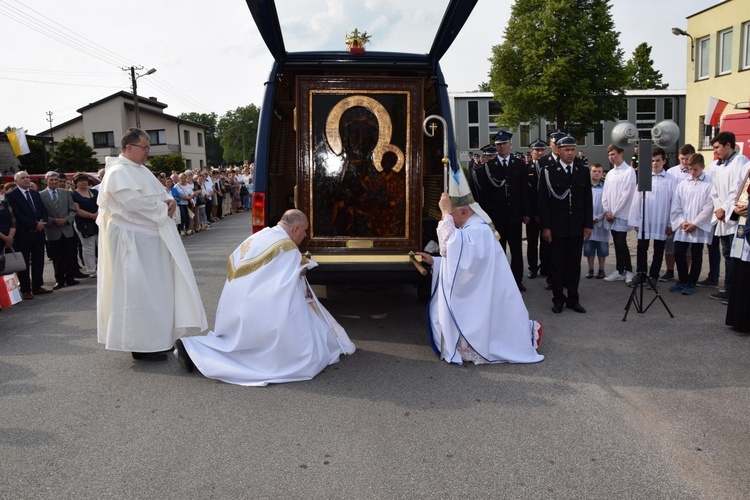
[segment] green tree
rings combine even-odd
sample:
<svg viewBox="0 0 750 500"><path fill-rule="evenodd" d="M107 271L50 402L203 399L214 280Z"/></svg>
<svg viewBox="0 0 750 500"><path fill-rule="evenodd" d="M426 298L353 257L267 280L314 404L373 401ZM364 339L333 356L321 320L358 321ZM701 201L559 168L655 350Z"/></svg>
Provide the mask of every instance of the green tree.
<svg viewBox="0 0 750 500"><path fill-rule="evenodd" d="M491 59L490 86L497 100L504 105L498 119L499 126L512 126L542 118L575 135L591 131L603 120L617 120L624 103L624 83L623 52L619 47L619 33L615 31L609 0L517 0L513 7L503 43L494 47Z"/></svg>
<svg viewBox="0 0 750 500"><path fill-rule="evenodd" d="M169 176L174 171L183 172L186 168L185 158L180 153L172 153L172 154L161 156L157 156L149 158L149 168L156 173L164 173Z"/></svg>
<svg viewBox="0 0 750 500"><path fill-rule="evenodd" d="M492 90L490 86L489 82L484 82L480 83L477 90L480 92L491 92Z"/></svg>
<svg viewBox="0 0 750 500"><path fill-rule="evenodd" d="M627 61L625 66L626 78L626 85L628 89L655 89L659 90L668 88L668 84L662 83L662 74L653 67L654 62L651 58L652 47L645 42L643 42L636 47L631 58Z"/></svg>
<svg viewBox="0 0 750 500"><path fill-rule="evenodd" d="M69 135L57 144L54 153L54 168L60 169L64 172L96 171L101 167L95 156L95 151L86 142L82 137L74 136Z"/></svg>
<svg viewBox="0 0 750 500"><path fill-rule="evenodd" d="M204 125L208 127L205 132L205 144L207 161L208 165L219 165L222 163L223 151L222 147L217 136L217 129L218 117L215 112L209 113L203 113L191 112L189 113L183 113L178 116L181 119L187 120Z"/></svg>
<svg viewBox="0 0 750 500"><path fill-rule="evenodd" d="M34 140L26 140L29 146L30 152L29 154L22 155L18 158L20 165L19 169L27 171L30 174L43 174L50 170L54 169L49 153L46 149L42 141Z"/></svg>
<svg viewBox="0 0 750 500"><path fill-rule="evenodd" d="M255 148L257 128L260 110L257 106L251 104L245 107L239 107L233 111L229 111L219 120L217 128L217 135L223 150L223 159L228 163L241 163L245 160L254 161Z"/></svg>

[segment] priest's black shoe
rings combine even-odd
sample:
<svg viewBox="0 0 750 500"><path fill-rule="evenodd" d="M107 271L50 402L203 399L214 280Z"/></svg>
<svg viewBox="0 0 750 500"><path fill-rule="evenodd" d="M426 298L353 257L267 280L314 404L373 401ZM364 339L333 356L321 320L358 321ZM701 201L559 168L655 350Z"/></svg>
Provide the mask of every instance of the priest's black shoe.
<svg viewBox="0 0 750 500"><path fill-rule="evenodd" d="M546 290L552 290L552 284L550 283L546 283L545 287L543 288Z"/></svg>
<svg viewBox="0 0 750 500"><path fill-rule="evenodd" d="M85 274L79 271L74 276L74 278L83 279L91 277L88 275L90 274Z"/></svg>
<svg viewBox="0 0 750 500"><path fill-rule="evenodd" d="M576 312L581 313L585 313L586 311L580 303L576 302L577 303L572 303L567 305L566 307L575 311Z"/></svg>
<svg viewBox="0 0 750 500"><path fill-rule="evenodd" d="M537 277L538 274L537 271L530 271L527 274L527 276L529 279L533 279Z"/></svg>
<svg viewBox="0 0 750 500"><path fill-rule="evenodd" d="M167 361L167 354L164 352L131 352L132 356L134 360L149 361Z"/></svg>
<svg viewBox="0 0 750 500"><path fill-rule="evenodd" d="M65 285L68 286L72 286L76 285L80 283L78 280L72 279L68 279L70 280L66 280Z"/></svg>
<svg viewBox="0 0 750 500"><path fill-rule="evenodd" d="M518 286L519 291L521 292L525 292L527 290L525 286L521 283L519 283Z"/></svg>
<svg viewBox="0 0 750 500"><path fill-rule="evenodd" d="M192 373L195 367L194 364L188 354L181 339L177 339L175 342L175 347L178 352L177 358L179 363L187 372Z"/></svg>
<svg viewBox="0 0 750 500"><path fill-rule="evenodd" d="M64 287L65 287L65 283L61 282L56 282L53 287L52 286L53 290L58 290Z"/></svg>
<svg viewBox="0 0 750 500"><path fill-rule="evenodd" d="M563 308L563 304L554 304L552 308L553 313L558 314L559 314L562 312Z"/></svg>

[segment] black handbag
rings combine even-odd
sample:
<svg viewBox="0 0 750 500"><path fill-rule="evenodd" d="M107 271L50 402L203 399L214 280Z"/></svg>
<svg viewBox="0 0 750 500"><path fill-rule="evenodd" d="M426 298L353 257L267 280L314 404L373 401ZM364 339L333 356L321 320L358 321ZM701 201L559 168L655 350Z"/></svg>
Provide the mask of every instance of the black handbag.
<svg viewBox="0 0 750 500"><path fill-rule="evenodd" d="M95 235L99 233L98 225L94 221L89 219L90 220L76 221L76 226L82 237L87 238Z"/></svg>
<svg viewBox="0 0 750 500"><path fill-rule="evenodd" d="M4 275L11 274L25 270L27 266L22 254L16 252L10 247L11 252L6 254L1 248L0 250L0 273Z"/></svg>

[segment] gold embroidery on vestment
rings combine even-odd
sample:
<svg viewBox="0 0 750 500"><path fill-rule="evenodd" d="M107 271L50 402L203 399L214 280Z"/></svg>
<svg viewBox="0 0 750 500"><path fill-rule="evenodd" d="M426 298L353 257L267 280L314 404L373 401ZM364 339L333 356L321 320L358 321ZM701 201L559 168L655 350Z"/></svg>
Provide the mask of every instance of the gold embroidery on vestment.
<svg viewBox="0 0 750 500"><path fill-rule="evenodd" d="M227 281L231 281L236 278L246 276L254 272L263 266L271 262L280 252L293 250L297 249L297 245L292 240L286 239L274 244L260 254L253 258L243 262L235 269L231 256L228 260L227 267ZM250 244L250 241L245 242Z"/></svg>

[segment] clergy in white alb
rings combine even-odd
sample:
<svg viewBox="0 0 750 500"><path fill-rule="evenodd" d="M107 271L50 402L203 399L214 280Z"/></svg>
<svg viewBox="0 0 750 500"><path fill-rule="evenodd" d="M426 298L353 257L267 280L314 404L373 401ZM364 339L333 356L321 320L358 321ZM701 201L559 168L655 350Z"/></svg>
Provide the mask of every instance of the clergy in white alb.
<svg viewBox="0 0 750 500"><path fill-rule="evenodd" d="M140 129L130 129L122 139L122 153L119 157L106 157L106 174L99 190L97 223L100 229L98 241L97 322L98 340L110 350L131 351L135 359L166 359L165 351L169 350L177 338L185 334L188 327L208 329L205 314L191 265L171 216L175 208L175 202L150 170L143 165L150 151L148 135Z"/></svg>
<svg viewBox="0 0 750 500"><path fill-rule="evenodd" d="M748 201L750 197L750 170L741 183L731 216L738 222L736 235L733 242L731 255L732 261L732 275L729 290L728 304L725 323L736 331L744 333L750 333L750 289L750 240L750 226L748 222Z"/></svg>
<svg viewBox="0 0 750 500"><path fill-rule="evenodd" d="M450 176L449 189L451 194L443 193L439 205L443 216L438 225L440 258L421 253L423 260L432 266L432 293L428 307L428 324L432 346L440 358L450 363L461 364L471 362L476 364L509 362L514 363L536 363L545 358L536 351L540 338L541 326L538 322L531 320L515 281L506 257L491 226L485 221L489 219L473 200L462 171L458 169L455 175Z"/></svg>
<svg viewBox="0 0 750 500"><path fill-rule="evenodd" d="M205 336L186 337L176 342L179 360L189 372L195 367L206 377L244 386L265 386L270 383L278 383L310 380L329 365L338 362L341 354L352 354L356 349L344 330L318 300L307 282L305 273L318 264L302 256L297 246L305 239L308 226L307 216L299 210L288 210L277 226L264 229L247 239L234 250L228 261L227 279L219 301L214 331Z"/></svg>

